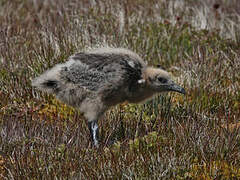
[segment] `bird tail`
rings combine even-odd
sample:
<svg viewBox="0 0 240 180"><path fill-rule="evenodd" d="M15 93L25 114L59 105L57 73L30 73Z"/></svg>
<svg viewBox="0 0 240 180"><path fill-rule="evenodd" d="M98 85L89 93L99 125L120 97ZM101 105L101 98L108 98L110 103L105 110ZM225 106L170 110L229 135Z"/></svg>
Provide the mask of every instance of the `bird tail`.
<svg viewBox="0 0 240 180"><path fill-rule="evenodd" d="M61 77L61 73L63 68L67 68L71 66L71 65L75 63L75 61L70 59L66 62L62 64L58 64L56 65L52 68L48 70L39 76L32 80L32 86L36 88L45 92L57 94L62 89L64 89L64 83L62 78Z"/></svg>
<svg viewBox="0 0 240 180"><path fill-rule="evenodd" d="M37 89L41 90L45 92L52 93L53 93L58 89L56 88L58 85L58 81L54 80L40 80L41 76L37 78L35 78L32 82L32 86L37 88Z"/></svg>
<svg viewBox="0 0 240 180"><path fill-rule="evenodd" d="M59 64L48 70L39 76L33 79L32 82L32 86L37 88L38 89L48 93L57 93L60 89L62 82L61 84L61 80L60 76L61 70L64 66L64 64Z"/></svg>
<svg viewBox="0 0 240 180"><path fill-rule="evenodd" d="M59 85L59 81L58 79L53 77L49 77L48 75L51 70L48 71L44 73L32 80L32 86L35 87L40 90L45 91L43 92L54 93L57 89L57 88Z"/></svg>

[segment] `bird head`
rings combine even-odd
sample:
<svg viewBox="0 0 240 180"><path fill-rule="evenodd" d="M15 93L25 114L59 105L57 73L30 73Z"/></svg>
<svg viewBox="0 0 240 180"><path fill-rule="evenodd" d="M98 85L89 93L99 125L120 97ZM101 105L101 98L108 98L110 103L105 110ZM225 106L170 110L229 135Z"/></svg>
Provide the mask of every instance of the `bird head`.
<svg viewBox="0 0 240 180"><path fill-rule="evenodd" d="M144 78L147 85L150 89L156 92L164 92L173 91L178 92L184 94L186 93L184 88L178 85L171 79L169 73L164 70L159 68L155 68L149 67L145 69Z"/></svg>

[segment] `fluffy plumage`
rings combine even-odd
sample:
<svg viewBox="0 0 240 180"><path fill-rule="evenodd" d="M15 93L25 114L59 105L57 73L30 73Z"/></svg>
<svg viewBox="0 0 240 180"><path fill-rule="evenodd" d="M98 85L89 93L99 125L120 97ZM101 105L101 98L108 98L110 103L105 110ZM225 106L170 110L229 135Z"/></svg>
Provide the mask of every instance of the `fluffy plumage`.
<svg viewBox="0 0 240 180"><path fill-rule="evenodd" d="M92 139L95 145L98 145L97 134L98 130L97 121L100 117L109 107L125 101L132 103L137 103L151 97L156 93L167 91L176 91L181 93L185 93L184 89L174 83L167 72L159 68L148 67L146 63L134 52L120 48L99 48L84 52L78 53L69 57L68 61L62 64L58 64L32 81L32 85L39 89L56 95L58 99L69 105L79 109L84 115L88 121Z"/></svg>

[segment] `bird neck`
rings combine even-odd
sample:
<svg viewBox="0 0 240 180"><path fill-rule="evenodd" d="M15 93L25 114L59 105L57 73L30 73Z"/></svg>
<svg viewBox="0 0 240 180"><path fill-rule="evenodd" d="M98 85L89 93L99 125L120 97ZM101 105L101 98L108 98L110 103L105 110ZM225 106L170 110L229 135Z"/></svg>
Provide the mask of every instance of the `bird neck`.
<svg viewBox="0 0 240 180"><path fill-rule="evenodd" d="M147 87L148 86L143 85L145 86L141 86L133 93L131 95L128 99L129 102L132 103L136 103L143 102L148 99L152 97L152 96L156 93Z"/></svg>
<svg viewBox="0 0 240 180"><path fill-rule="evenodd" d="M151 77L155 74L156 70L156 68L151 67L147 67L143 70L142 77L143 83L138 84L138 85L135 89L133 93L131 93L130 98L129 96L128 100L130 103L135 103L142 102L150 98L156 93L157 93L151 86L150 77Z"/></svg>

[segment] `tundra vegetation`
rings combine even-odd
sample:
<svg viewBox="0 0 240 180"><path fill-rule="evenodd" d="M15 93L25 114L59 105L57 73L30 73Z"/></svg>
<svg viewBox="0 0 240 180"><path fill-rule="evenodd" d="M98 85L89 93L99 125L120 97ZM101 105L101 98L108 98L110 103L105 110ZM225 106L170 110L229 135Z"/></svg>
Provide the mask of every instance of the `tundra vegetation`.
<svg viewBox="0 0 240 180"><path fill-rule="evenodd" d="M81 1L67 0L53 1L21 0L0 0L0 175L1 179L108 179L112 178L127 179L151 178L158 179L233 179L240 178L240 122L240 7L239 0L226 1L222 0L188 0L176 1L138 0L134 1L128 0L121 1L107 0L103 1L85 0ZM175 81L186 89L187 94L183 96L176 93L169 93L157 96L153 99L139 105L124 103L110 109L99 123L100 138L102 145L99 149L90 147L87 123L80 112L58 101L51 95L37 91L31 87L31 80L46 70L59 63L63 63L72 54L94 47L105 46L121 47L133 50L152 66L161 65L175 77Z"/></svg>

